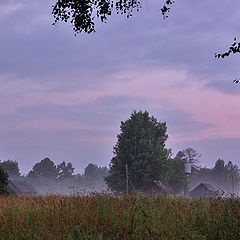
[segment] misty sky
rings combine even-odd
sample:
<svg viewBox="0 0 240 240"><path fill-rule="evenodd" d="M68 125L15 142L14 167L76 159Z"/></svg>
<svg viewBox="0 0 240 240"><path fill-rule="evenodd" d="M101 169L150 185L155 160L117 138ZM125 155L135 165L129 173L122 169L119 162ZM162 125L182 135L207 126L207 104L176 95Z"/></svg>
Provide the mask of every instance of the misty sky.
<svg viewBox="0 0 240 240"><path fill-rule="evenodd" d="M52 26L51 6L55 1L25 0L0 0L0 132L0 157L2 161L9 159L18 161L21 172L27 174L34 164L46 157L50 157L57 164L63 161L71 161L76 169L75 173L82 173L87 164L92 162L101 166L108 166L112 156L112 149L119 131L120 122L127 119L133 110L146 110L160 121L167 121L169 138L166 146L172 148L174 154L187 147L194 147L201 155L201 165L212 167L218 158L240 164L240 110L240 86L231 82L240 75L240 54L220 61L215 59L213 54L224 52L233 41L234 36L238 37L240 17L239 12L240 4L239 0L212 0L191 1L187 0L176 0L167 20L163 20L160 9L162 0L143 1L143 9L128 20L123 16L112 16L106 24L97 24L95 34L90 35L82 34L75 36L69 25L64 23Z"/></svg>

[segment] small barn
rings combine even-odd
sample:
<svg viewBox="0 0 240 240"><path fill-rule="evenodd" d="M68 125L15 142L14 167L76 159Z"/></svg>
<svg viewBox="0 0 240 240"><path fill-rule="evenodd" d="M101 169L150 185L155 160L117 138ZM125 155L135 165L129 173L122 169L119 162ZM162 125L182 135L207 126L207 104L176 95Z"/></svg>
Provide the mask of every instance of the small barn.
<svg viewBox="0 0 240 240"><path fill-rule="evenodd" d="M8 187L11 193L17 195L36 195L37 193L37 192L33 187L32 185L24 181L20 181L10 180L8 182Z"/></svg>
<svg viewBox="0 0 240 240"><path fill-rule="evenodd" d="M151 182L144 187L142 188L142 192L144 192L144 193L149 195L152 194L161 194L165 196L174 192L173 191L171 188L165 186L160 182L162 181L153 181Z"/></svg>
<svg viewBox="0 0 240 240"><path fill-rule="evenodd" d="M207 183L201 183L190 192L190 197L197 198L207 198L216 196L216 191L213 187L213 186Z"/></svg>

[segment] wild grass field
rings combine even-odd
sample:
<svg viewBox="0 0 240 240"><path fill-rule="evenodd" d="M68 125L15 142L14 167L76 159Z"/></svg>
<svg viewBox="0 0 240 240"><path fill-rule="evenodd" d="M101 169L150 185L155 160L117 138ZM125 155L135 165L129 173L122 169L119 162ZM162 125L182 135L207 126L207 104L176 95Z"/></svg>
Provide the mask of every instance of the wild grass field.
<svg viewBox="0 0 240 240"><path fill-rule="evenodd" d="M96 194L85 196L47 196L31 197L27 196L19 197L14 196L6 197L0 197L0 239L5 240L28 239L35 240L39 239L43 240L82 239L113 240L136 240L141 239L172 240L176 239L183 240L240 240L240 201L238 198L198 200L179 198L166 198L159 196L154 196L146 197L134 195L125 195L115 196Z"/></svg>

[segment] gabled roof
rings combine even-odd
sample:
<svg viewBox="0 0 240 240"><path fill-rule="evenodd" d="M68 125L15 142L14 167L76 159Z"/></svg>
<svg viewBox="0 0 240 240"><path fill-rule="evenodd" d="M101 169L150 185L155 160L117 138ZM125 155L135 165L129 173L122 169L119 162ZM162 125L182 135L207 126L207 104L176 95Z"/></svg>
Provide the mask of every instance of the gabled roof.
<svg viewBox="0 0 240 240"><path fill-rule="evenodd" d="M8 186L10 190L14 193L18 195L33 195L37 194L37 192L32 186L32 185L26 182L21 181L9 180L8 182Z"/></svg>
<svg viewBox="0 0 240 240"><path fill-rule="evenodd" d="M190 196L195 197L199 196L200 197L205 197L205 196L207 197L214 196L216 191L215 190L212 185L211 185L207 183L201 183L190 192Z"/></svg>
<svg viewBox="0 0 240 240"><path fill-rule="evenodd" d="M143 188L143 191L147 191L151 189L152 188L154 188L156 191L156 189L160 192L168 194L168 193L172 193L173 192L171 188L167 187L164 185L163 185L161 181L152 181Z"/></svg>
<svg viewBox="0 0 240 240"><path fill-rule="evenodd" d="M202 184L206 187L204 188L207 188L209 191L214 192L215 190L212 185L211 185L207 183L200 183Z"/></svg>

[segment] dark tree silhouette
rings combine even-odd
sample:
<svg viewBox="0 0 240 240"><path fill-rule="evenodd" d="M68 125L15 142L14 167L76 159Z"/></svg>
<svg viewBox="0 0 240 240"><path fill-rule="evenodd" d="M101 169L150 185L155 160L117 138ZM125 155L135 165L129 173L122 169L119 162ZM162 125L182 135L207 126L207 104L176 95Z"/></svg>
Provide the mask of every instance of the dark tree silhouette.
<svg viewBox="0 0 240 240"><path fill-rule="evenodd" d="M219 59L219 58L223 58L228 57L232 54L240 53L240 42L238 42L236 37L235 36L234 41L227 51L223 53L217 53L216 52L215 57ZM239 77L235 79L234 78L233 82L238 83L240 83L240 77Z"/></svg>
<svg viewBox="0 0 240 240"><path fill-rule="evenodd" d="M118 14L126 15L127 19L128 18L133 15L134 11L138 12L142 7L142 2L139 0L58 0L52 7L52 13L55 20L53 25L56 25L59 21L70 22L75 33L79 33L84 32L89 34L95 32L95 22L97 18L103 23L107 22L108 18L115 12ZM164 18L168 18L167 14L170 9L170 5L175 2L172 0L164 0L164 4L162 8L161 7L161 12Z"/></svg>
<svg viewBox="0 0 240 240"><path fill-rule="evenodd" d="M215 57L218 58L224 58L230 56L232 54L240 53L240 42L237 42L237 38L235 36L234 41L231 46L230 46L228 51L224 52L226 53L218 54L216 52Z"/></svg>

